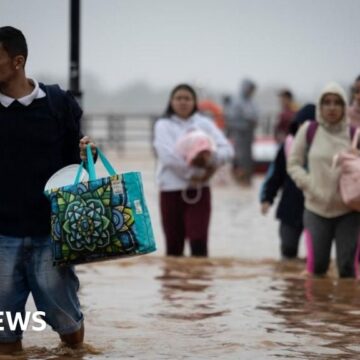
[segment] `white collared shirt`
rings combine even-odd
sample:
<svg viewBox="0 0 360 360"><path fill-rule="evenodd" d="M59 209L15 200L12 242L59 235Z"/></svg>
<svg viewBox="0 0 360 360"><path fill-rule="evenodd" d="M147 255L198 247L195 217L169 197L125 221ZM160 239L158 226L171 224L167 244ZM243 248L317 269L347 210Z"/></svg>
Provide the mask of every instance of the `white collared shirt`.
<svg viewBox="0 0 360 360"><path fill-rule="evenodd" d="M158 158L157 171L157 180L160 190L165 191L174 191L186 189L189 185L191 177L195 175L202 175L204 170L193 166L189 166L176 150L175 145L179 138L191 129L200 129L207 133L213 140L216 146L216 150L213 156L214 166L220 166L226 162L231 160L234 155L234 151L232 146L223 134L210 119L198 113L194 113L190 118L184 120L174 115L169 118L162 118L156 121L154 132L154 146L156 150Z"/></svg>
<svg viewBox="0 0 360 360"><path fill-rule="evenodd" d="M20 103L25 106L29 106L35 99L39 99L45 97L46 97L46 95L44 91L39 87L39 83L35 80L33 79L29 79L29 80L34 86L34 87L33 91L29 94L25 96L18 99L13 98L3 94L0 91L0 102L4 107L8 107L16 100Z"/></svg>

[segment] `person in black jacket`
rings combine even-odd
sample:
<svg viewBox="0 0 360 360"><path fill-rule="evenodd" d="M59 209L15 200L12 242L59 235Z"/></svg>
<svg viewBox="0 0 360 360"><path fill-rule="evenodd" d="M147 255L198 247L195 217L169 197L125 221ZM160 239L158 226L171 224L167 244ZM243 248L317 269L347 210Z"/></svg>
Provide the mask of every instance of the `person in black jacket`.
<svg viewBox="0 0 360 360"><path fill-rule="evenodd" d="M77 348L82 345L84 334L83 316L77 295L79 281L72 266L56 267L52 266L52 253L50 235L50 205L43 193L45 184L52 174L67 165L80 162L81 157L84 161L86 144L90 143L90 138L81 136L80 127L81 109L70 93L59 89L57 98L52 98L48 90L53 87L40 84L34 79L26 78L25 65L27 57L27 42L21 31L10 26L0 27L0 162L1 166L0 193L0 311L11 319L25 315L25 304L31 291L38 311L43 311L43 318L60 336L61 340L71 347ZM20 326L12 327L9 318L0 317L0 353L13 353L22 349L21 339L23 330ZM58 116L53 112L50 97L53 103L61 104ZM91 144L94 153L95 145Z"/></svg>
<svg viewBox="0 0 360 360"><path fill-rule="evenodd" d="M307 104L297 112L291 124L289 137L279 147L275 160L271 163L261 189L260 195L261 211L263 215L267 214L277 195L280 189L282 190L281 196L277 210L276 216L280 221L279 233L281 242L280 249L282 257L286 259L292 259L297 257L299 242L303 229L304 198L302 192L297 187L286 171L286 157L291 139L296 133L301 124L308 120L314 120L315 116L315 106L312 104Z"/></svg>

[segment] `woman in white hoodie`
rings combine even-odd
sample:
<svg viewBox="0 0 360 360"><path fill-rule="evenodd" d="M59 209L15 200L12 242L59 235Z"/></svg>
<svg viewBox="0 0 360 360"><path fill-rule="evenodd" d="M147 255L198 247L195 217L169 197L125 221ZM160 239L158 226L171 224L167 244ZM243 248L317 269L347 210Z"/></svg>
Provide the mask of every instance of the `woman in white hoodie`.
<svg viewBox="0 0 360 360"><path fill-rule="evenodd" d="M329 266L332 242L335 238L338 272L340 277L353 277L357 276L358 261L357 260L360 218L360 213L355 212L346 206L341 198L338 187L340 170L332 166L334 156L351 147L351 131L346 118L346 96L344 90L334 82L325 87L319 98L316 109L317 127L306 123L300 128L295 138L288 160L287 170L299 188L304 192L305 200L305 210L304 215L305 237L307 249L307 272L319 275L326 274Z"/></svg>
<svg viewBox="0 0 360 360"><path fill-rule="evenodd" d="M160 189L160 204L162 223L166 240L166 254L174 256L183 256L186 237L190 242L191 254L195 256L207 256L208 231L211 207L210 192L208 181L219 166L232 159L233 155L232 147L223 134L210 119L198 113L196 93L192 87L186 84L180 84L172 90L167 108L163 117L157 120L154 130L154 146L158 157L157 182ZM214 152L203 151L193 158L189 164L177 149L176 144L191 130L200 130L206 133L214 142L215 148Z"/></svg>

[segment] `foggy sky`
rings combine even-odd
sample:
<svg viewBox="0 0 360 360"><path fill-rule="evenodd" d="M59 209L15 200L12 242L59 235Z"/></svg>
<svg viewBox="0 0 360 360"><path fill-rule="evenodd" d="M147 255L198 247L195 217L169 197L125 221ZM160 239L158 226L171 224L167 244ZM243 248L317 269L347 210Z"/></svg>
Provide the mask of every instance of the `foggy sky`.
<svg viewBox="0 0 360 360"><path fill-rule="evenodd" d="M113 90L136 81L145 81L154 87L171 87L179 82L188 81L204 87L235 92L242 77L249 77L258 82L259 87L273 84L281 86L286 85L301 94L315 94L327 81L334 80L349 85L360 72L360 52L359 29L360 0L127 0L82 0L82 46L81 51L82 71L94 75L105 90ZM68 79L69 0L2 0L0 4L0 24L19 27L27 38L29 47L28 74L38 76L42 74Z"/></svg>

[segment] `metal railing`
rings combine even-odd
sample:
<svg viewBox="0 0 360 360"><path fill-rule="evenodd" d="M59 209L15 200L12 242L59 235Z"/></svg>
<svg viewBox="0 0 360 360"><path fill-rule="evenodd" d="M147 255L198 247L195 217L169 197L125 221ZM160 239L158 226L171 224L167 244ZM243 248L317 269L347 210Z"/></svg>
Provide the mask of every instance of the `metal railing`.
<svg viewBox="0 0 360 360"><path fill-rule="evenodd" d="M131 149L131 150L138 149L146 149L150 150L152 145L154 123L159 116L158 114L142 113L130 113L126 114L106 113L89 113L84 116L82 122L82 129L83 133L93 138L100 147L110 148L119 152Z"/></svg>
<svg viewBox="0 0 360 360"><path fill-rule="evenodd" d="M152 151L153 130L155 122L160 114L150 113L88 113L83 117L82 124L82 129L83 133L92 137L101 148L109 148L118 152L143 150ZM264 114L261 119L257 128L257 134L260 135L272 134L274 119L273 114Z"/></svg>

